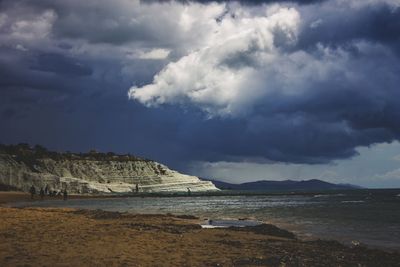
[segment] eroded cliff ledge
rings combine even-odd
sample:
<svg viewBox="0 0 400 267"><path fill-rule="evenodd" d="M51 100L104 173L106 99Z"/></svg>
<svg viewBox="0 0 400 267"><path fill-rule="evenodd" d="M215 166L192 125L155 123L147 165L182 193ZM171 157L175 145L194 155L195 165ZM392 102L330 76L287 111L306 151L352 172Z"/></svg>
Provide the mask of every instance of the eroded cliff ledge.
<svg viewBox="0 0 400 267"><path fill-rule="evenodd" d="M189 189L193 192L215 191L219 190L210 181L201 181L198 177L182 174L154 161L140 158L130 155L117 155L113 153L100 153L93 151L86 153L63 153L51 152L40 146L31 147L25 144L6 146L0 144L0 184L26 191L33 185L38 188L47 186L52 190L58 191L66 188L71 194L123 193L134 192L137 184L140 192L185 192Z"/></svg>

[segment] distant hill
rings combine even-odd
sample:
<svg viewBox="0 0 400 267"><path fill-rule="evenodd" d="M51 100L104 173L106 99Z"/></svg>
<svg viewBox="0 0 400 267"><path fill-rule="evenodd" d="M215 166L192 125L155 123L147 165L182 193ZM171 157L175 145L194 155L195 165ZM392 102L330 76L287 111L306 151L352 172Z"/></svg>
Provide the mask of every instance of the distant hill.
<svg viewBox="0 0 400 267"><path fill-rule="evenodd" d="M239 184L235 184L214 180L208 180L213 182L216 187L223 190L229 190L252 191L309 191L332 190L341 190L356 189L360 189L361 187L349 184L336 184L323 181L316 179L310 179L312 180L295 181L291 180L277 181L270 181L264 180L252 182L243 183Z"/></svg>

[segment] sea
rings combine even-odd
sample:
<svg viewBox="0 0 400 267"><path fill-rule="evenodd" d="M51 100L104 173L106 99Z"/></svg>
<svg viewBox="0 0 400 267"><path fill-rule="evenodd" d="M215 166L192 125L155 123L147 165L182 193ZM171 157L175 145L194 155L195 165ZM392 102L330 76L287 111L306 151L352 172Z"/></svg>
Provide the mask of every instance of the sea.
<svg viewBox="0 0 400 267"><path fill-rule="evenodd" d="M249 220L275 224L280 227L294 232L299 238L307 240L318 239L333 239L348 245L360 244L370 247L396 251L400 251L400 189L378 189L374 190L348 190L340 192L323 193L281 194L257 194L202 196L151 197L153 196L94 199L73 199L66 201L59 200L29 202L15 204L19 206L52 207L67 207L85 209L100 209L108 211L130 212L130 213L192 215L196 216L203 220Z"/></svg>

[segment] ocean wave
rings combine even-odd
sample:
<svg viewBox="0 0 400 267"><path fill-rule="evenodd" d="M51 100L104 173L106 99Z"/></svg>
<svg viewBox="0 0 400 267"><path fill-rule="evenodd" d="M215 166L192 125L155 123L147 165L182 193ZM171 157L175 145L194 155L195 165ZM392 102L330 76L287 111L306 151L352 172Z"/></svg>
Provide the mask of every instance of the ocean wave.
<svg viewBox="0 0 400 267"><path fill-rule="evenodd" d="M315 198L331 197L336 197L347 196L344 194L341 193L337 194L319 194L312 196Z"/></svg>

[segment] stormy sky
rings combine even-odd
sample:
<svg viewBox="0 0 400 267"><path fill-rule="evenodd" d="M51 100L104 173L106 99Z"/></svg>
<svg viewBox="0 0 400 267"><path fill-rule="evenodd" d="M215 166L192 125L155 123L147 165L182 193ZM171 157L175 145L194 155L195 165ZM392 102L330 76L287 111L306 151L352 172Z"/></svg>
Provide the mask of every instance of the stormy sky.
<svg viewBox="0 0 400 267"><path fill-rule="evenodd" d="M268 179L306 179L317 178L333 182L352 183L372 187L400 187L400 11L400 2L395 0L201 1L70 0L66 1L40 0L1 0L0 6L0 142L7 144L25 142L42 145L55 150L85 151L92 149L134 154L160 161L175 169L197 175L234 182Z"/></svg>

